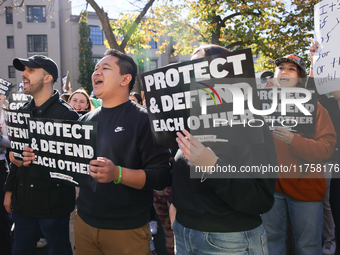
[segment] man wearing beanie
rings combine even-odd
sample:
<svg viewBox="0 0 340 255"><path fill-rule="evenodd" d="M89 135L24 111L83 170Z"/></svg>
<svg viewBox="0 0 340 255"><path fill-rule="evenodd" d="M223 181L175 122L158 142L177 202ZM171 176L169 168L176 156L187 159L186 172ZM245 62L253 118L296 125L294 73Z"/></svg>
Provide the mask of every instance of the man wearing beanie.
<svg viewBox="0 0 340 255"><path fill-rule="evenodd" d="M75 187L56 182L30 177L30 167L23 166L23 162L15 159L12 153L10 153L11 167L5 186L5 195L4 204L7 212L12 213L12 217L15 225L13 251L13 255L20 254L35 254L36 245L41 235L40 229L48 243L47 247L50 255L71 255L72 251L69 239L69 222L70 214L73 210L75 205ZM53 84L58 80L58 66L53 60L45 56L35 55L27 59L15 58L13 61L13 65L17 70L22 71L21 75L23 78L23 92L32 96L32 100L19 109L19 111L31 113L33 118L46 118L70 120L78 120L78 115L68 104L61 100L58 91L53 89Z"/></svg>

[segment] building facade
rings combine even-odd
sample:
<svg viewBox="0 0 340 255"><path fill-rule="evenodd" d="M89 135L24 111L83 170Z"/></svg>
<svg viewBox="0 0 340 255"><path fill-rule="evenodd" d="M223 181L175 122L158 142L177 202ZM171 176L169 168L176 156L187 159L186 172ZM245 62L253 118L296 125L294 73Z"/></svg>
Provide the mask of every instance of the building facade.
<svg viewBox="0 0 340 255"><path fill-rule="evenodd" d="M79 31L79 16L71 14L71 2L67 0L25 0L24 5L20 7L13 7L12 1L7 1L1 6L0 15L0 42L0 50L1 54L0 69L0 77L9 81L16 85L23 80L19 71L15 70L12 64L13 59L17 57L26 58L37 54L47 56L55 60L59 67L59 79L55 85L55 88L61 91L62 85L62 77L69 72L73 91L82 86L77 81L79 74L78 66L79 54L79 45L80 40ZM132 55L139 67L139 72L142 73L148 71L173 63L189 60L191 56L171 56L171 42L165 54L157 55L156 53L158 44L154 41L150 42L151 49L145 51L143 57ZM106 49L104 42L105 38L100 21L95 13L89 11L88 16L88 23L90 27L91 33L90 37L92 41L93 45L92 49L94 61L99 60L103 55ZM170 38L160 38L160 43Z"/></svg>

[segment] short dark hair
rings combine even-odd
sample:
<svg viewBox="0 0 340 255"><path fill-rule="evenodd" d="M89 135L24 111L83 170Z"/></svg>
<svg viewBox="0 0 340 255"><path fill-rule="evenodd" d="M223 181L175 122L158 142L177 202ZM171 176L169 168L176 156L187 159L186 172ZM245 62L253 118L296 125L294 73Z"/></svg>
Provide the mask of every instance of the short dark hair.
<svg viewBox="0 0 340 255"><path fill-rule="evenodd" d="M126 55L126 54L114 49L108 49L105 53L104 55L107 56L113 56L118 58L119 59L116 64L119 66L120 70L120 75L129 74L133 77L132 78L129 84L129 93L132 90L136 79L137 73L137 66L133 59L130 56Z"/></svg>
<svg viewBox="0 0 340 255"><path fill-rule="evenodd" d="M130 96L134 96L137 100L139 104L142 104L142 98L139 94L135 92L131 92L130 95Z"/></svg>
<svg viewBox="0 0 340 255"><path fill-rule="evenodd" d="M204 56L210 56L224 53L228 53L231 52L224 47L216 44L212 44L204 43L205 44L201 44L198 48L196 48L192 54L192 56L196 54L201 51L204 52Z"/></svg>

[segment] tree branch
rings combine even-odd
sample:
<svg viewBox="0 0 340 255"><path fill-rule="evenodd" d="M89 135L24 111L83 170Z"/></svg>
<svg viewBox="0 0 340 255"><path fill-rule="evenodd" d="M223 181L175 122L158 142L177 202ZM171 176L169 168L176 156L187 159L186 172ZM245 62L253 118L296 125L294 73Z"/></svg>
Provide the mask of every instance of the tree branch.
<svg viewBox="0 0 340 255"><path fill-rule="evenodd" d="M18 4L11 7L22 7L24 3L24 0L21 0L21 3ZM1 0L0 6L4 4L6 1L7 3L7 0L3 0L2 2Z"/></svg>
<svg viewBox="0 0 340 255"><path fill-rule="evenodd" d="M244 42L242 41L238 41L233 43L232 43L226 46L225 47L225 48L230 49L234 48L233 47L242 45Z"/></svg>
<svg viewBox="0 0 340 255"><path fill-rule="evenodd" d="M120 48L115 37L110 26L108 17L106 12L105 12L102 7L101 9L98 5L94 0L87 0L85 1L91 5L91 6L95 11L100 20L103 27L103 30L110 47L122 51L121 46ZM123 47L123 51L124 53L124 49Z"/></svg>
<svg viewBox="0 0 340 255"><path fill-rule="evenodd" d="M226 17L222 20L222 22L224 25L225 26L226 21L233 18L237 16L245 15L246 14L258 17L258 16L262 15L262 13L260 10L258 13L250 11L246 11L244 12L237 12Z"/></svg>
<svg viewBox="0 0 340 255"><path fill-rule="evenodd" d="M190 25L185 23L185 25L193 30L199 35L202 37L204 42L209 42L209 40L195 28Z"/></svg>
<svg viewBox="0 0 340 255"><path fill-rule="evenodd" d="M131 37L131 36L135 31L137 27L147 12L150 7L151 7L155 0L150 0L145 6L136 19L132 24L132 25L129 29L127 33L124 37L122 42L120 46L121 48L125 49L126 46Z"/></svg>

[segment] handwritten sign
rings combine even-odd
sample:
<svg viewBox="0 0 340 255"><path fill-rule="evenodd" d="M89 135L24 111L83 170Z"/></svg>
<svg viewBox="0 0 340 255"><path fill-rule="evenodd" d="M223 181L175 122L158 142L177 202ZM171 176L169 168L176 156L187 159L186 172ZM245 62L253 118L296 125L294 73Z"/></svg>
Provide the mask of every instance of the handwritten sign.
<svg viewBox="0 0 340 255"><path fill-rule="evenodd" d="M340 53L338 43L339 45L340 33L340 2L336 0L325 0L315 5L314 10L315 36L315 40L319 42L319 50L315 54L313 58L314 75L316 88L319 94L323 94L338 90L340 89L338 77L340 77Z"/></svg>

